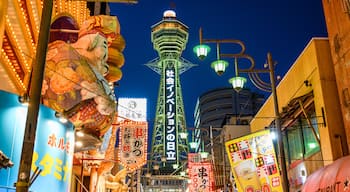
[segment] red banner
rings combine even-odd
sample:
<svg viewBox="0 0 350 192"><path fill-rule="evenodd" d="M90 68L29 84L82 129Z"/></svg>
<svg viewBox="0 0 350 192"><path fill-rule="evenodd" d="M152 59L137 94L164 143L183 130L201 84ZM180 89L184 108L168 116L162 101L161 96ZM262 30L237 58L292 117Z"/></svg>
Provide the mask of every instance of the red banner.
<svg viewBox="0 0 350 192"><path fill-rule="evenodd" d="M147 150L148 130L148 126L147 122L125 121L120 123L121 129L120 134L119 147L120 151L119 156L120 161L122 165L132 171L141 167L146 164L147 158Z"/></svg>
<svg viewBox="0 0 350 192"><path fill-rule="evenodd" d="M197 154L188 154L188 160L189 176L191 180L191 182L189 185L189 191L194 192L213 192L215 187L214 183L213 170L213 166L211 162L202 162Z"/></svg>

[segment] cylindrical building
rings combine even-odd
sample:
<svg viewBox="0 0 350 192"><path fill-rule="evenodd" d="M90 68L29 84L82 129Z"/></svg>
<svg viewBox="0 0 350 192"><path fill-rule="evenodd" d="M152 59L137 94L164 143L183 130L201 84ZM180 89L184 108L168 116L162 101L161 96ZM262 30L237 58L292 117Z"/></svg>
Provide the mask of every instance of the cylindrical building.
<svg viewBox="0 0 350 192"><path fill-rule="evenodd" d="M231 87L229 88L222 88L211 90L203 94L198 98L194 114L194 127L199 128L220 127L226 124L230 117L236 117L236 124L249 124L241 117L248 116L253 116L257 112L264 102L264 95L252 92L248 89L244 89L239 92L234 91Z"/></svg>

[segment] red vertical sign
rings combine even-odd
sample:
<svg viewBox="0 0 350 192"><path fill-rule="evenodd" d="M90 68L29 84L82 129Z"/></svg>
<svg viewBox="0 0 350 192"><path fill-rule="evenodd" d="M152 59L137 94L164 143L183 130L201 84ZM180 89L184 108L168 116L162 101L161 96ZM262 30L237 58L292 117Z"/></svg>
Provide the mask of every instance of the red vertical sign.
<svg viewBox="0 0 350 192"><path fill-rule="evenodd" d="M191 180L191 182L189 186L189 191L194 192L213 192L215 187L214 182L213 170L213 166L211 162L202 162L198 156L197 154L188 154L188 160L189 176Z"/></svg>
<svg viewBox="0 0 350 192"><path fill-rule="evenodd" d="M120 149L119 157L121 164L131 170L134 170L141 167L146 164L147 158L147 150L148 130L148 126L147 122L124 121L119 125L121 126L119 147Z"/></svg>

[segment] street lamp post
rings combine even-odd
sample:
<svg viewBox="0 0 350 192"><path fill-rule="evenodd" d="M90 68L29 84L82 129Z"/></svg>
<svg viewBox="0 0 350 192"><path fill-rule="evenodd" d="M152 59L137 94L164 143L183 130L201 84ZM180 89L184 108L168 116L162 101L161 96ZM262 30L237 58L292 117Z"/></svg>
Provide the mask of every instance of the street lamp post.
<svg viewBox="0 0 350 192"><path fill-rule="evenodd" d="M243 87L246 80L244 77L238 77L239 73L247 73L253 84L258 88L264 91L271 92L274 105L275 124L277 132L278 140L279 161L280 165L281 173L283 179L282 186L284 192L289 192L288 180L287 173L284 151L280 117L276 88L275 74L274 67L274 62L270 53L267 54L267 59L268 69L255 69L255 62L253 58L249 55L245 53L245 46L243 42L239 40L233 39L203 39L202 34L202 29L199 30L199 37L200 45L197 45L193 50L202 61L206 57L210 50L209 46L202 44L203 43L216 43L217 47L217 61L214 61L211 65L214 69L217 74L220 75L225 71L225 69L229 64L225 61L219 58L234 58L234 62L235 76L229 80L233 87L236 91L240 91ZM242 49L238 52L233 54L225 54L220 52L220 44L227 43L239 45ZM247 59L251 64L249 68L239 69L238 64L238 59ZM270 79L270 84L263 81L259 77L258 73L269 73Z"/></svg>
<svg viewBox="0 0 350 192"><path fill-rule="evenodd" d="M38 116L40 104L40 97L41 91L46 58L47 46L49 38L49 33L46 31L49 31L53 4L53 0L43 0L42 20L41 18L39 37L40 36L37 48L35 60L31 76L30 86L29 93L29 103L26 122L23 141L20 164L17 178L16 187L16 191L21 192L27 192L33 182L30 178L36 178L30 176L31 172L31 168L37 127Z"/></svg>

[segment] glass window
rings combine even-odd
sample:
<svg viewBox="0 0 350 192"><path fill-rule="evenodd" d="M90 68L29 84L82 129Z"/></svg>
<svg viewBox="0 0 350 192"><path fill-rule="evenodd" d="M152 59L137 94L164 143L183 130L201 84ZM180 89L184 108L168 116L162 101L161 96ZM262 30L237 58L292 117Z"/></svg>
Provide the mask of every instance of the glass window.
<svg viewBox="0 0 350 192"><path fill-rule="evenodd" d="M291 162L302 159L303 157L303 144L301 131L299 126L298 128L298 124L297 124L292 127L289 128L287 134L288 138L289 154L289 158Z"/></svg>
<svg viewBox="0 0 350 192"><path fill-rule="evenodd" d="M305 156L307 157L319 151L320 151L320 147L316 138L313 132L313 128L314 128L317 136L318 138L319 136L318 128L316 120L315 115L309 115L310 120L312 127L308 125L307 119L303 119L302 122L303 132L305 147Z"/></svg>
<svg viewBox="0 0 350 192"><path fill-rule="evenodd" d="M313 132L313 127L315 130L315 132L318 138L319 136L317 121L313 105L307 109L307 112L309 120L302 113L294 120L294 122L285 129L284 134L285 135L283 139L285 152L285 156L288 160L289 163L293 163L293 162L310 156L320 151L320 147L315 136Z"/></svg>

